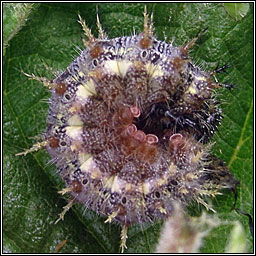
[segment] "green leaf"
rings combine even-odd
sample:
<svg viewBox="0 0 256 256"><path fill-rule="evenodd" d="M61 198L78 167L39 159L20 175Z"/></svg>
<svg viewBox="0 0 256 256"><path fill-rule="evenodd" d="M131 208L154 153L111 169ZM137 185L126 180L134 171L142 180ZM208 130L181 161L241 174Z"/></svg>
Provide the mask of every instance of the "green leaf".
<svg viewBox="0 0 256 256"><path fill-rule="evenodd" d="M4 3L3 6L4 11L3 14L3 31L4 51L7 46L8 46L8 42L16 35L24 24L25 24L30 13L36 9L39 5L38 4L24 3Z"/></svg>
<svg viewBox="0 0 256 256"><path fill-rule="evenodd" d="M46 101L50 95L42 85L25 77L21 72L54 78L53 71L64 70L78 54L76 47L84 48L82 43L83 33L77 21L78 12L83 17L96 36L96 3L43 3L31 12L22 27L9 39L4 58L3 119L3 201L4 251L15 253L46 253L55 252L56 248L62 241L68 240L59 251L63 253L116 253L119 249L120 226L116 224L105 224L103 218L79 205L73 207L65 216L65 220L55 225L54 223L66 202L57 192L63 185L54 168L46 152L42 151L22 157L15 157L15 155L39 140L31 137L40 135L45 131L48 106ZM195 37L198 32L208 27L206 34L202 36L192 50L190 55L195 62L207 70L213 70L217 65L232 64L231 68L224 74L219 75L219 80L234 84L235 88L231 90L220 89L219 93L223 103L223 112L225 117L219 131L211 141L217 141L212 150L228 164L231 171L240 182L237 207L246 212L252 214L253 204L253 151L252 147L253 129L253 8L252 4L248 13L241 21L234 21L226 12L222 4L184 3L147 4L147 10L154 13L155 32L159 39L174 40L174 45L183 45ZM97 9L103 27L110 38L125 35L131 35L135 29L138 34L142 29L144 4L134 3L99 3ZM232 225L227 224L237 220L243 224L249 246L248 250L252 252L252 239L249 232L248 219L230 210L234 200L232 194L225 194L213 200L213 205L221 219L228 223L214 231L205 240L200 252L209 253L224 252ZM153 224L135 225L128 230L127 252L153 252L160 232L161 222ZM198 207L194 204L189 212L193 215ZM10 34L4 26L4 34ZM4 8L4 15L8 11Z"/></svg>
<svg viewBox="0 0 256 256"><path fill-rule="evenodd" d="M240 222L236 221L235 220L230 236L228 245L225 251L225 252L230 254L233 253L246 253L246 238L244 230Z"/></svg>
<svg viewBox="0 0 256 256"><path fill-rule="evenodd" d="M230 16L236 20L240 20L241 19L248 13L249 9L249 3L225 3L223 4L227 12Z"/></svg>

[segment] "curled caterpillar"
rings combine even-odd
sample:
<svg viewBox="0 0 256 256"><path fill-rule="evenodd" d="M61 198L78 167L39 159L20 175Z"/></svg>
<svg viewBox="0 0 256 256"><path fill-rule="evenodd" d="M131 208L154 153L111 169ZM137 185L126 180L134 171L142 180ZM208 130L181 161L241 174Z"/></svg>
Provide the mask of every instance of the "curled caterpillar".
<svg viewBox="0 0 256 256"><path fill-rule="evenodd" d="M56 165L59 174L65 182L66 186L60 193L69 193L72 199L60 216L60 220L74 202L78 202L100 214L107 217L106 222L117 221L122 225L121 242L121 252L126 246L127 228L133 224L143 222L152 222L159 219L164 219L172 214L174 202L179 202L183 207L193 200L211 209L205 200L205 196L217 196L223 188L235 189L239 182L235 179L222 160L211 154L208 142L217 129L222 118L222 113L218 102L214 97L213 91L223 86L230 87L215 80L215 74L221 71L220 67L211 72L205 72L191 62L188 53L204 31L184 46L174 46L170 43L158 40L154 34L153 21L145 10L144 15L144 29L140 34L109 39L104 32L98 18L97 23L99 34L98 38L94 37L80 16L79 20L85 33L86 38L84 42L86 48L67 68L62 74L51 80L30 75L32 79L39 80L51 90L52 94L44 140L36 144L24 154L43 148L48 151Z"/></svg>

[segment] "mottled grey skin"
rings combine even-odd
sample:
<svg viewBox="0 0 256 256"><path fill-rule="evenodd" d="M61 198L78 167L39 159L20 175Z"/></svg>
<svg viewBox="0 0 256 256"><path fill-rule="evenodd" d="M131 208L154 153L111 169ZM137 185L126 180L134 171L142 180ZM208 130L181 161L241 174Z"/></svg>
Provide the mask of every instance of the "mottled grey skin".
<svg viewBox="0 0 256 256"><path fill-rule="evenodd" d="M173 202L180 202L184 205L194 200L209 207L204 201L204 196L214 196L223 188L236 188L237 182L224 164L208 152L210 148L207 143L220 123L221 117L221 110L212 94L215 84L210 73L202 71L191 62L184 47L175 47L168 43L159 41L153 37L149 38L151 43L146 49L140 46L141 35L115 38L110 40L98 40L91 49L87 49L58 77L53 80L56 84L64 83L66 91L61 94L52 89L51 104L47 121L46 139L56 138L58 146L47 145L47 150L55 161L58 171L70 189L70 194L79 202L99 213L114 219L125 225L168 217L173 212ZM139 133L128 134L128 128L133 124L146 135L152 134L157 136L158 142L154 144L138 139ZM86 96L82 88L86 88L92 83L96 93ZM76 134L70 119L75 116L81 129ZM131 107L141 110L138 117L132 116ZM91 50L97 46L98 56L93 59Z"/></svg>

